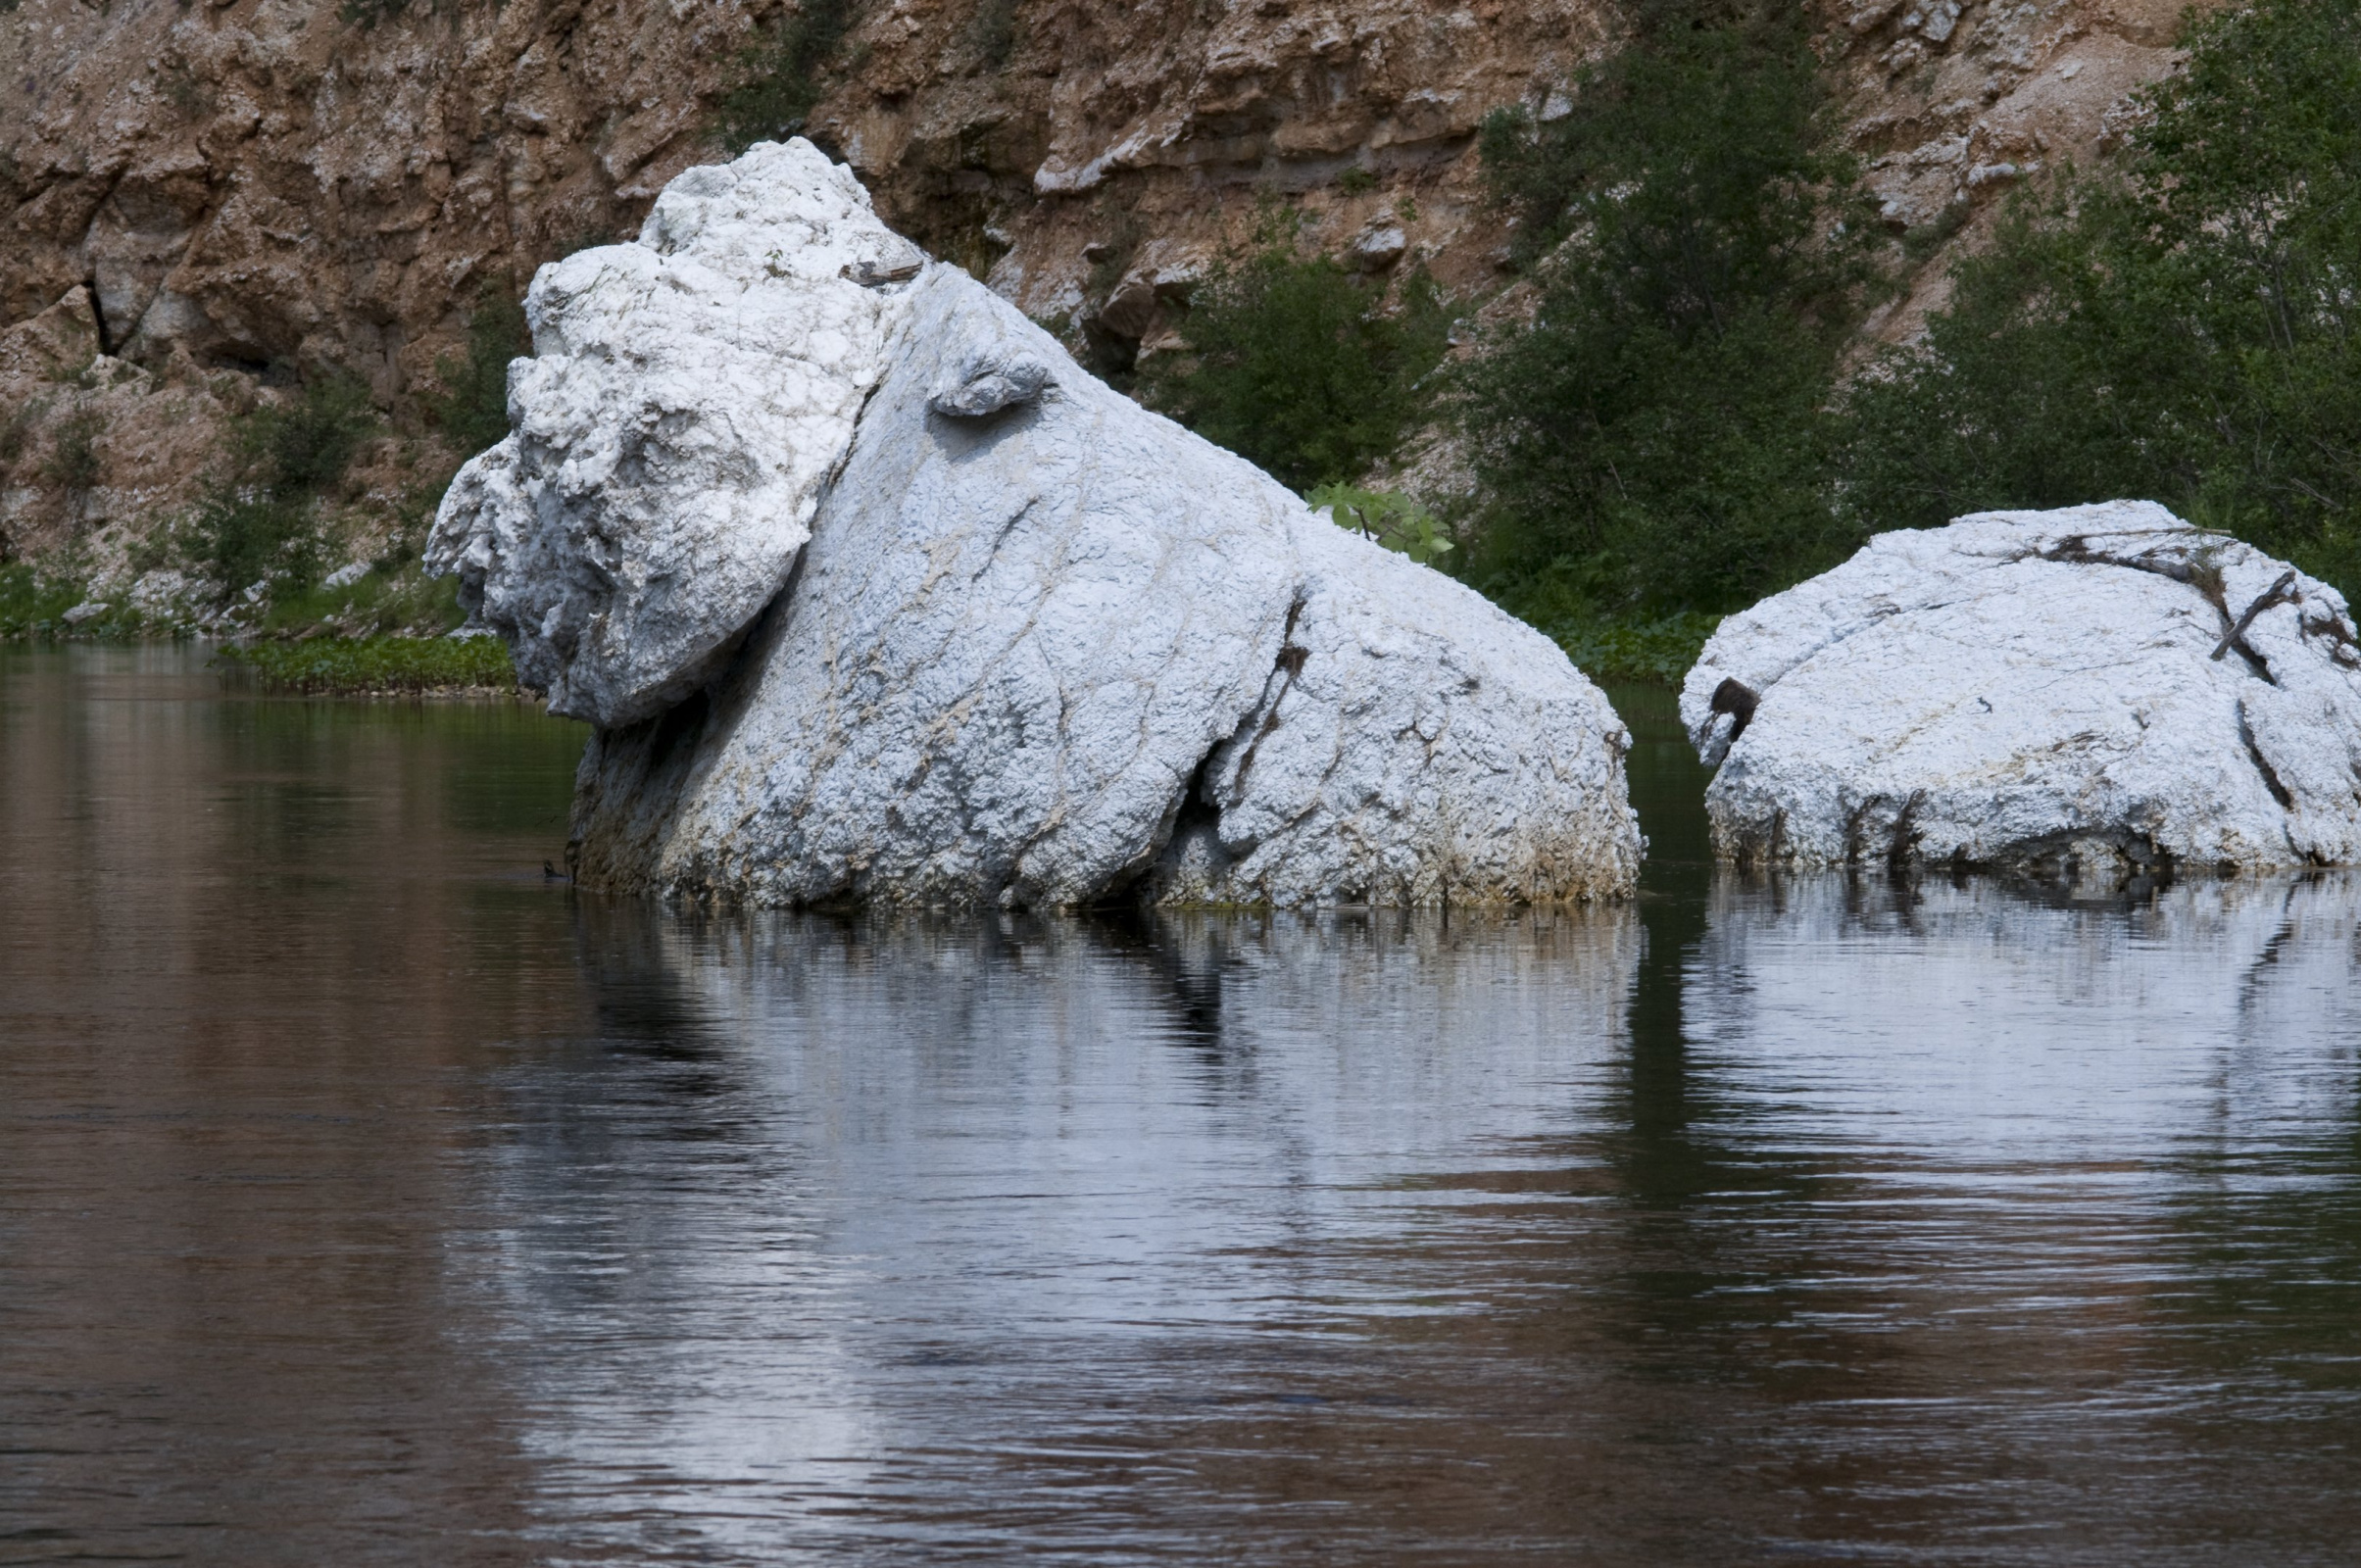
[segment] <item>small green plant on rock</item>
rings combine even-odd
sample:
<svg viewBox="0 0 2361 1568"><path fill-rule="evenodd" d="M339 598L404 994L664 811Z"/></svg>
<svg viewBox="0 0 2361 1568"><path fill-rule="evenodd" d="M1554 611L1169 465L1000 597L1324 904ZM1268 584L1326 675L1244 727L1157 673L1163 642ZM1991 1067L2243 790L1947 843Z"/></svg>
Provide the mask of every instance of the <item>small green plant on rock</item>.
<svg viewBox="0 0 2361 1568"><path fill-rule="evenodd" d="M1304 499L1315 511L1325 510L1336 523L1423 564L1432 564L1456 547L1439 518L1427 508L1402 492L1367 489L1339 483L1316 486Z"/></svg>
<svg viewBox="0 0 2361 1568"><path fill-rule="evenodd" d="M23 458L30 443L32 429L47 407L44 399L33 399L18 405L0 422L0 471L11 469Z"/></svg>

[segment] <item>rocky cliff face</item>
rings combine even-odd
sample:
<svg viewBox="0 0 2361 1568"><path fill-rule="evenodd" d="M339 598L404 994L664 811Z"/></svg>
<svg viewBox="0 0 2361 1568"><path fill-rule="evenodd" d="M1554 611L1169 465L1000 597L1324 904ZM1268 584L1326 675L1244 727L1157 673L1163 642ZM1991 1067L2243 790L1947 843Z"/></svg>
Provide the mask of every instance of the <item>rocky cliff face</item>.
<svg viewBox="0 0 2361 1568"><path fill-rule="evenodd" d="M770 0L510 0L500 7L372 0L21 0L0 15L0 558L95 540L99 557L193 495L224 420L299 369L340 368L364 379L395 422L346 499L386 513L403 486L432 484L455 461L417 420L416 400L483 290L516 291L542 261L633 230L665 180L715 154L705 129ZM1611 36L1612 9L1599 1L1161 0L1121 8L1059 0L878 0L857 14L808 128L859 170L885 220L981 276L1027 312L1120 353L1157 342L1192 276L1274 195L1301 205L1306 240L1375 271L1424 262L1453 290L1498 288L1503 234L1482 204L1474 133L1489 110L1518 102L1550 116L1574 72ZM1846 0L1828 11L1828 51L1843 75L1849 127L1893 226L1943 242L1920 249L1920 284L1877 328L1903 334L1940 290L1941 261L2011 183L2041 168L2103 155L2134 88L2170 69L2176 0Z"/></svg>

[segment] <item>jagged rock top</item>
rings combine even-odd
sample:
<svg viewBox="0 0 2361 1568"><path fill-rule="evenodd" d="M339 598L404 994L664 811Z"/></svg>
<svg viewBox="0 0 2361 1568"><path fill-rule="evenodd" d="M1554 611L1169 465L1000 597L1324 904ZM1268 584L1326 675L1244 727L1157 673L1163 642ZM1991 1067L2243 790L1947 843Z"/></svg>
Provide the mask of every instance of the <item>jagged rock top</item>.
<svg viewBox="0 0 2361 1568"><path fill-rule="evenodd" d="M875 386L921 253L879 221L851 172L802 141L759 145L734 164L690 170L660 196L636 243L587 249L540 270L525 302L536 354L510 367L511 436L464 467L444 500L426 555L433 569L459 572L463 602L479 622L511 638L521 677L549 694L552 711L609 727L652 715L695 689L755 614L776 594L807 538L821 489L849 449L862 401Z"/></svg>
<svg viewBox="0 0 2361 1568"><path fill-rule="evenodd" d="M2361 860L2361 652L2345 603L2336 591L2249 546L2189 525L2152 502L2116 502L2055 511L1978 514L1941 529L1881 534L1845 564L1724 621L1684 683L1681 715L1702 760L1720 767L1707 795L1717 849L1727 857L1813 864L1917 859L2056 867L2164 863L2239 867Z"/></svg>

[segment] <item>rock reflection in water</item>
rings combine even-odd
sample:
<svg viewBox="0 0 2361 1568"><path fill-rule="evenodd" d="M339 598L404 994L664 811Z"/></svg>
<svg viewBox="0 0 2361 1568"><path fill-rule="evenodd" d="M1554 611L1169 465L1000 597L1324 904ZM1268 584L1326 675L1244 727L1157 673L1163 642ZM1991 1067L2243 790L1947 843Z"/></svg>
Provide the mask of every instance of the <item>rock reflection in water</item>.
<svg viewBox="0 0 2361 1568"><path fill-rule="evenodd" d="M1367 1359L1352 1343L1364 1317L1455 1311L1385 1278L1331 1275L1323 1256L1344 1237L1451 1225L1405 1179L1448 1169L1453 1153L1560 1119L1611 1073L1638 936L1627 911L1553 913L1473 923L1428 916L845 922L778 914L686 923L638 906L583 902L577 936L605 1038L506 1080L518 1135L486 1149L486 1175L516 1222L477 1253L476 1287L497 1312L544 1326L517 1348L549 1528L624 1552L657 1546L640 1522L655 1513L757 1556L786 1541L1074 1549L1098 1559L1274 1528L1235 1509L1199 1440L1234 1418L1369 1402L1324 1387L1335 1368Z"/></svg>
<svg viewBox="0 0 2361 1568"><path fill-rule="evenodd" d="M149 1556L226 1564L988 1562L2343 1562L2361 1525L2361 1068L2353 1014L2361 893L2350 879L2185 884L2121 904L2048 904L1990 883L1729 880L1697 860L1694 787L1633 752L1657 858L1637 906L1560 915L850 922L784 916L693 920L543 882L579 737L516 710L254 703L162 654L0 655L0 1563Z"/></svg>

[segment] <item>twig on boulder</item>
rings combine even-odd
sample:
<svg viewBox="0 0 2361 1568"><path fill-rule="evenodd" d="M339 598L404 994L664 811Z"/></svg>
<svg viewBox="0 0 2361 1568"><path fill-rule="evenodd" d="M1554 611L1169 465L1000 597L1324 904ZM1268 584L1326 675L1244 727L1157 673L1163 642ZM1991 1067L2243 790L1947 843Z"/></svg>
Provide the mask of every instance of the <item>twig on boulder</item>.
<svg viewBox="0 0 2361 1568"><path fill-rule="evenodd" d="M2298 574L2293 567L2281 574L2265 592L2256 598L2228 629L2209 657L2219 662L2233 646L2238 646L2244 656L2259 662L2259 656L2244 645L2244 633L2261 612L2276 604L2292 601L2292 595L2288 593Z"/></svg>

